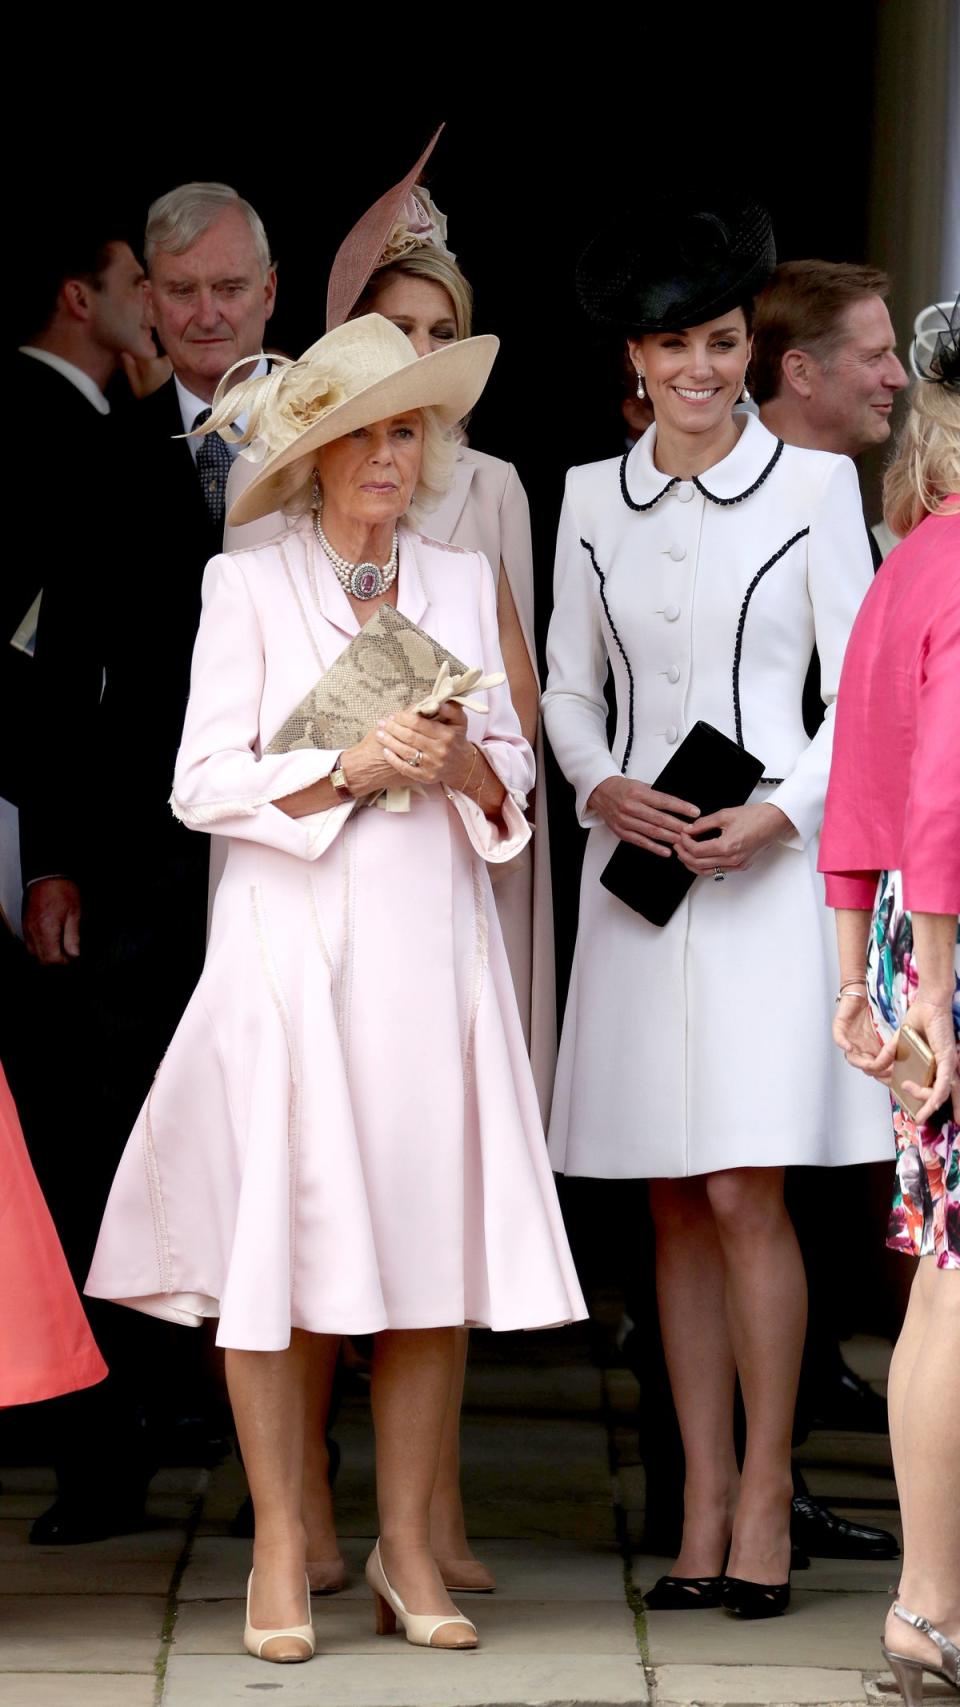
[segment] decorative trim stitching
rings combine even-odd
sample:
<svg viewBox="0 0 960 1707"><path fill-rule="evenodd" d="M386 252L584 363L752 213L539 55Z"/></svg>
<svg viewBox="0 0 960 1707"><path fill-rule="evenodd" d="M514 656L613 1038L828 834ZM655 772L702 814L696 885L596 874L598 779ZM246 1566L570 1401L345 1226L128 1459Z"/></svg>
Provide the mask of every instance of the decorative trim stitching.
<svg viewBox="0 0 960 1707"><path fill-rule="evenodd" d="M632 749L634 737L634 712L635 686L632 668L624 646L614 623L607 601L605 589L605 575L598 565L592 545L585 538L581 538L580 544L588 553L599 582L600 596L610 629L623 660L627 672L629 688L628 703L628 736L620 768L621 774L625 774Z"/></svg>
<svg viewBox="0 0 960 1707"><path fill-rule="evenodd" d="M173 1292L168 1232L158 1163L152 1128L151 1107L154 1086L152 1084L144 1108L143 1154L155 1235L160 1290L164 1295Z"/></svg>
<svg viewBox="0 0 960 1707"><path fill-rule="evenodd" d="M736 737L739 747L744 747L739 683L744 629L749 605L757 586L770 569L801 539L810 533L809 525L796 533L781 546L760 568L749 585L741 606L735 641L733 668L733 697ZM762 779L772 781L776 779Z"/></svg>
<svg viewBox="0 0 960 1707"><path fill-rule="evenodd" d="M756 480L740 494L729 498L721 498L709 491L697 476L692 476L692 483L704 498L719 507L730 507L742 503L759 489L773 471L784 449L784 441L778 438L775 450L766 466ZM655 497L645 503L637 503L631 497L626 484L626 464L630 452L625 452L620 462L620 485L623 498L630 509L639 513L650 511L679 481L679 477L672 477Z"/></svg>
<svg viewBox="0 0 960 1707"><path fill-rule="evenodd" d="M474 948L471 996L463 1048L463 1071L464 1093L468 1091L473 1081L475 1058L476 1026L489 956L489 936L484 887L480 871L474 863L472 873L474 912Z"/></svg>
<svg viewBox="0 0 960 1707"><path fill-rule="evenodd" d="M292 1289L295 1270L297 1225L296 1220L302 1090L293 1024L288 1006L283 993L277 969L267 936L263 913L263 900L260 883L253 883L249 891L251 908L262 968L272 1002L277 1012L287 1049L290 1080L287 1131L289 1182L289 1271Z"/></svg>
<svg viewBox="0 0 960 1707"><path fill-rule="evenodd" d="M304 607L299 591L296 585L293 572L284 542L278 542L278 547L286 579L298 609L302 624L316 660L320 667L321 672L325 672L326 667ZM319 598L312 577L312 561L308 567L308 575L315 600L319 606Z"/></svg>

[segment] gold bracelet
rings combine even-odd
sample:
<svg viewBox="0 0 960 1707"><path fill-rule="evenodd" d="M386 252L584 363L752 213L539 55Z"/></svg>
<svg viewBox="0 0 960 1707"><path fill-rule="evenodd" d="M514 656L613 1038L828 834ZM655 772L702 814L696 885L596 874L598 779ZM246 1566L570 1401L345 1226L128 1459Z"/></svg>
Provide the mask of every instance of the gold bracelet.
<svg viewBox="0 0 960 1707"><path fill-rule="evenodd" d="M479 810L483 810L480 798L484 784L485 779L484 770L485 762L478 746L476 752L478 757L481 761L481 769L479 778L475 790L475 800Z"/></svg>
<svg viewBox="0 0 960 1707"><path fill-rule="evenodd" d="M479 755L479 749L476 744L472 744L473 758L465 781L461 788L461 792L467 793Z"/></svg>

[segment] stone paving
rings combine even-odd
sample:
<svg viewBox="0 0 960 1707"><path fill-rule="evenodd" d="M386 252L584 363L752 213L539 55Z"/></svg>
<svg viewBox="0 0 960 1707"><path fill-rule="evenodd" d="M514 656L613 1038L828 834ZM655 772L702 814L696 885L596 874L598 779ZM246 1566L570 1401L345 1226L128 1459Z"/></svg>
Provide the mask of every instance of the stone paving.
<svg viewBox="0 0 960 1707"><path fill-rule="evenodd" d="M249 1707L264 1695L302 1707L609 1707L650 1702L656 1707L893 1703L899 1699L879 1670L879 1640L892 1566L821 1561L795 1578L790 1616L769 1623L743 1624L717 1612L642 1615L638 1597L665 1565L642 1552L643 1480L636 1453L637 1386L627 1370L594 1366L582 1332L538 1336L477 1336L463 1432L471 1532L499 1582L495 1597L462 1596L463 1608L478 1621L482 1646L475 1652L440 1655L376 1637L361 1565L375 1533L368 1414L362 1395L346 1400L336 1429L345 1460L336 1492L341 1535L351 1574L345 1594L312 1603L320 1653L309 1665L281 1668L258 1665L240 1649L249 1544L231 1538L227 1528L243 1492L240 1469L232 1458L213 1471L165 1470L153 1482L148 1531L82 1547L38 1550L27 1546L28 1522L50 1501L50 1475L17 1466L0 1475L0 1707ZM819 1433L803 1451L810 1487L848 1514L895 1527L895 1499L885 1438ZM862 1341L852 1350L859 1371L882 1383L889 1347Z"/></svg>

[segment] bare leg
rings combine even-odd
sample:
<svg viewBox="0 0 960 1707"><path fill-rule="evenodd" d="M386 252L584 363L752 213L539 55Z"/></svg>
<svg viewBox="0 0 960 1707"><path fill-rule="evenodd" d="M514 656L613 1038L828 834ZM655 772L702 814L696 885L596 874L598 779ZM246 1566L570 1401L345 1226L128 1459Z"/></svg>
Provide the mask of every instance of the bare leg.
<svg viewBox="0 0 960 1707"><path fill-rule="evenodd" d="M464 1328L455 1330L454 1370L441 1441L438 1472L430 1507L430 1533L431 1547L445 1582L451 1586L487 1592L495 1587L494 1577L474 1555L467 1537L460 1485L460 1444L461 1412L469 1342L469 1331Z"/></svg>
<svg viewBox="0 0 960 1707"><path fill-rule="evenodd" d="M908 1525L909 1482L903 1442L904 1432L904 1413L907 1397L928 1326L928 1308L924 1288L916 1284L919 1277L920 1264L900 1254L899 1261L913 1279L902 1329L896 1342L889 1370L887 1396L890 1439L905 1545Z"/></svg>
<svg viewBox="0 0 960 1707"><path fill-rule="evenodd" d="M456 1329L388 1331L376 1336L373 1366L372 1405L376 1437L377 1482L382 1563L389 1582L411 1613L456 1615L457 1610L445 1589L430 1547L430 1504L438 1469L441 1441L454 1373ZM441 1632L436 1645L444 1645Z"/></svg>
<svg viewBox="0 0 960 1707"><path fill-rule="evenodd" d="M255 1513L254 1578L251 1599L251 1621L258 1629L285 1627L304 1623L305 1535L302 1518L304 1406L310 1335L293 1329L290 1347L281 1353L227 1349L226 1374L235 1422ZM302 1644L277 1640L265 1646L264 1657L276 1659L286 1653L302 1658Z"/></svg>
<svg viewBox="0 0 960 1707"><path fill-rule="evenodd" d="M305 1385L305 1420L303 1458L303 1500L302 1513L306 1536L307 1573L314 1592L334 1592L344 1585L344 1565L337 1540L329 1472L329 1454L326 1442L327 1419L340 1342L336 1336L311 1335Z"/></svg>
<svg viewBox="0 0 960 1707"><path fill-rule="evenodd" d="M960 1269L938 1269L932 1256L919 1259L904 1332L895 1351L896 1374L892 1382L893 1402L898 1410L895 1467L905 1531L899 1601L910 1611L922 1615L960 1646L960 1465ZM934 1643L889 1612L884 1637L889 1649L938 1666L944 1663Z"/></svg>
<svg viewBox="0 0 960 1707"><path fill-rule="evenodd" d="M703 1178L650 1181L650 1203L656 1226L657 1291L663 1343L685 1453L684 1520L682 1547L670 1573L687 1577L716 1577L722 1570L737 1501L738 1473L733 1442L734 1359L729 1337L724 1299L724 1261Z"/></svg>
<svg viewBox="0 0 960 1707"><path fill-rule="evenodd" d="M790 1561L791 1440L806 1317L806 1283L799 1245L783 1201L783 1168L729 1169L706 1177L706 1187L725 1261L727 1317L747 1416L746 1449L730 1552L729 1575L757 1583L778 1584L787 1581Z"/></svg>

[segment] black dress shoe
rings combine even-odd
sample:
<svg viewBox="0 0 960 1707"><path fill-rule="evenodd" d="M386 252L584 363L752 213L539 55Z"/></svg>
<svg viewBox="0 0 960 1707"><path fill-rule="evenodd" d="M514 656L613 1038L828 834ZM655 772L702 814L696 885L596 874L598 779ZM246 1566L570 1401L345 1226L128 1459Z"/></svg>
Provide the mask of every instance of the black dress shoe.
<svg viewBox="0 0 960 1707"><path fill-rule="evenodd" d="M828 1428L886 1434L889 1427L886 1399L876 1393L872 1387L844 1364L842 1372L818 1393L814 1408L817 1423Z"/></svg>
<svg viewBox="0 0 960 1707"><path fill-rule="evenodd" d="M66 1546L98 1541L113 1535L129 1533L146 1527L143 1493L127 1502L93 1505L71 1497L59 1497L49 1509L36 1518L29 1532L28 1541L35 1546Z"/></svg>
<svg viewBox="0 0 960 1707"><path fill-rule="evenodd" d="M899 1556L900 1550L894 1535L882 1529L852 1523L840 1517L806 1494L793 1496L791 1514L791 1537L794 1544L813 1557L888 1560Z"/></svg>
<svg viewBox="0 0 960 1707"><path fill-rule="evenodd" d="M720 1603L720 1590L724 1579L720 1576L696 1579L666 1575L661 1577L643 1597L645 1608L654 1611L679 1610L692 1610L717 1607Z"/></svg>
<svg viewBox="0 0 960 1707"><path fill-rule="evenodd" d="M790 1581L780 1585L769 1585L731 1577L723 1577L719 1603L727 1611L743 1619L768 1618L786 1613L790 1600Z"/></svg>

